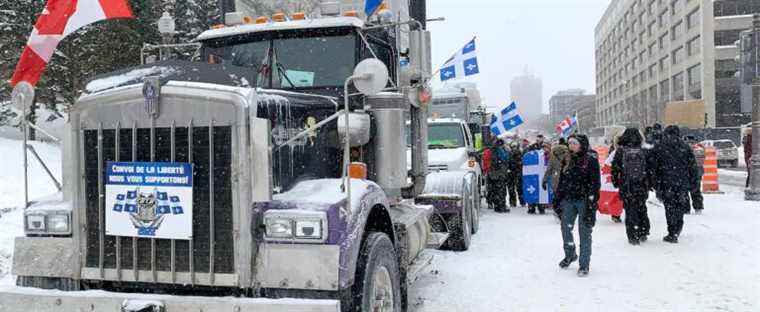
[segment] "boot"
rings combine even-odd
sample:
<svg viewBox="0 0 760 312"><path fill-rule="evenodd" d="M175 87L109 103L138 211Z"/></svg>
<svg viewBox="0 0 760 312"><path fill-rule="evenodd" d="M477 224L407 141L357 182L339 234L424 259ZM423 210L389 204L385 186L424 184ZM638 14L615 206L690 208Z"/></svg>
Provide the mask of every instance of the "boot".
<svg viewBox="0 0 760 312"><path fill-rule="evenodd" d="M614 223L622 223L622 220L620 216L612 216L611 219Z"/></svg>
<svg viewBox="0 0 760 312"><path fill-rule="evenodd" d="M672 243L673 244L677 244L678 242L678 237L674 235L668 234L670 235L665 236L663 239L664 242Z"/></svg>
<svg viewBox="0 0 760 312"><path fill-rule="evenodd" d="M560 268L564 269L568 267L569 267L570 264L578 259L578 256L576 255L571 256L573 257L566 257L562 260L560 261L559 266Z"/></svg>
<svg viewBox="0 0 760 312"><path fill-rule="evenodd" d="M587 268L579 268L578 272L577 273L578 277L587 277L589 273L589 269Z"/></svg>
<svg viewBox="0 0 760 312"><path fill-rule="evenodd" d="M534 206L530 206L527 212L529 214L536 214L536 210Z"/></svg>
<svg viewBox="0 0 760 312"><path fill-rule="evenodd" d="M629 237L629 242L630 244L635 246L640 245L640 239L630 238Z"/></svg>

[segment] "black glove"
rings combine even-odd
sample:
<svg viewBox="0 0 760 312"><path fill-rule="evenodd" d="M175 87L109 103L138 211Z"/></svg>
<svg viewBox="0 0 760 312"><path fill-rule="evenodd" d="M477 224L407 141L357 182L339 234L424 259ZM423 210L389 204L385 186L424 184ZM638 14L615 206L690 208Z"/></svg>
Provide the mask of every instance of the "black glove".
<svg viewBox="0 0 760 312"><path fill-rule="evenodd" d="M542 188L545 190L547 190L547 183L546 181L542 181Z"/></svg>

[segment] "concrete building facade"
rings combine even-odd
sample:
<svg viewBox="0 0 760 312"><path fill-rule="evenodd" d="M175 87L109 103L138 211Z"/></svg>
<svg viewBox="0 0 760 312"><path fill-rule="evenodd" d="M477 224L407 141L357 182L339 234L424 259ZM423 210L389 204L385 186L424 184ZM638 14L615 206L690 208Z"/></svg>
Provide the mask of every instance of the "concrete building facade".
<svg viewBox="0 0 760 312"><path fill-rule="evenodd" d="M586 91L582 89L571 89L558 92L549 99L550 113L550 119L552 123L557 124L561 120L568 116L571 116L576 113L577 108L576 103L579 97L583 96Z"/></svg>
<svg viewBox="0 0 760 312"><path fill-rule="evenodd" d="M597 127L596 100L596 95L585 95L576 99L576 108L577 114L578 124L580 131L585 132L589 130Z"/></svg>
<svg viewBox="0 0 760 312"><path fill-rule="evenodd" d="M751 99L751 89L747 86L740 86L735 76L737 50L734 44L740 32L751 27L753 13L760 13L760 0L622 0L612 2L595 29L596 50L597 106L598 122L603 125L622 124L642 126L656 122L681 124L696 127L729 127L748 122L751 106L747 100L742 106L742 98Z"/></svg>
<svg viewBox="0 0 760 312"><path fill-rule="evenodd" d="M526 73L516 77L511 82L510 87L512 100L517 101L520 112L524 120L529 124L539 120L542 116L543 99L542 95L543 89L541 79L535 75Z"/></svg>
<svg viewBox="0 0 760 312"><path fill-rule="evenodd" d="M714 127L716 123L716 114L714 62L715 58L714 35L713 0L618 0L611 3L595 29L596 65L597 121L602 125L625 124L639 127L656 122L681 123L672 119L684 118L689 119L689 126L703 126Z"/></svg>

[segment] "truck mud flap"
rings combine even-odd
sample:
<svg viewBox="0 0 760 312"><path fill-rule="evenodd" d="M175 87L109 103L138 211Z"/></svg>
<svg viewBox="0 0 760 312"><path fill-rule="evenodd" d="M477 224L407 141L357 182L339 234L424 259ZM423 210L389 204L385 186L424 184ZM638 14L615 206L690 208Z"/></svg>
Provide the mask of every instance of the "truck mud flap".
<svg viewBox="0 0 760 312"><path fill-rule="evenodd" d="M73 291L69 292L31 288L13 287L2 287L0 291L0 312L34 311L42 312L81 311L114 312L134 311L124 308L136 308L142 306L149 309L145 311L180 312L196 311L215 312L265 311L270 312L340 312L340 303L336 300L286 299L243 298L223 297L200 297L156 295L117 293L102 291Z"/></svg>

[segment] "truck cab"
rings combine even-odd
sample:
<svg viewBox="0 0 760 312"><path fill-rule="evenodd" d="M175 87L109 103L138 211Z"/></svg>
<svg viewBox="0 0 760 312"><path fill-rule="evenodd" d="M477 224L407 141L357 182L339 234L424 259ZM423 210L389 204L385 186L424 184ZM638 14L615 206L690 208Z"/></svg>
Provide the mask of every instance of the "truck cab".
<svg viewBox="0 0 760 312"><path fill-rule="evenodd" d="M202 62L164 61L116 71L93 79L69 115L63 151L64 185L60 197L30 205L25 214L26 236L16 238L13 269L19 286L42 289L0 289L0 311L32 310L37 311L184 311L188 309L208 311L264 310L269 311L406 311L407 290L414 277L431 260L422 253L426 247L436 248L449 236L445 233L432 233L429 221L434 207L414 203L425 187L427 163L427 114L424 99L430 72L429 33L408 16L409 4L397 0L389 11L406 22L361 19L351 12L316 19L272 17L209 30L198 37ZM404 125L409 120L412 141L411 170L407 170ZM311 300L276 300L285 297Z"/></svg>

